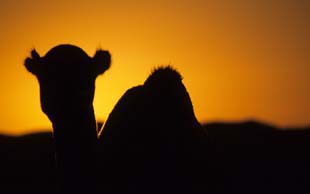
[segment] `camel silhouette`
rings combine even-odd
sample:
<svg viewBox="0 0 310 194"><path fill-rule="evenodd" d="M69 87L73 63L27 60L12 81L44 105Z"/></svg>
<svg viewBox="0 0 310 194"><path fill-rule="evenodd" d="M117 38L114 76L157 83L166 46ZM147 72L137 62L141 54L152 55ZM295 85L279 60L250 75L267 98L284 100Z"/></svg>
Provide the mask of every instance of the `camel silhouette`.
<svg viewBox="0 0 310 194"><path fill-rule="evenodd" d="M41 107L52 123L56 144L57 162L60 170L64 192L91 192L104 191L108 193L151 193L166 192L179 193L183 192L192 193L196 190L205 191L204 175L205 177L206 135L202 127L196 119L190 97L182 81L182 77L176 70L169 66L156 68L142 85L131 88L120 99L109 116L103 129L97 138L96 122L92 103L94 95L96 77L104 72L110 67L111 57L108 51L98 50L93 57L89 57L81 48L71 45L60 45L53 48L42 58L34 49L30 57L25 60L25 67L38 78L40 89Z"/></svg>
<svg viewBox="0 0 310 194"><path fill-rule="evenodd" d="M107 187L115 188L119 188L118 192L122 193L129 191L132 193L160 193L164 192L173 193L179 193L184 192L193 193L195 188L202 191L202 187L206 187L206 183L200 184L206 175L203 166L208 164L203 164L207 144L206 139L206 135L200 124L196 119L190 97L185 87L182 82L182 77L176 70L169 66L156 68L146 80L143 85L137 86L127 90L118 102L110 114L103 129L100 133L99 137L100 143L104 151L105 160L103 166L106 177L110 177L103 182L107 182Z"/></svg>
<svg viewBox="0 0 310 194"><path fill-rule="evenodd" d="M93 101L95 86L95 80L97 76L105 72L110 66L111 59L109 51L97 50L93 57L89 57L81 48L71 45L66 44L57 46L48 51L44 57L40 57L36 50L31 50L31 56L25 60L25 65L28 71L32 73L37 77L40 87L40 92L41 108L48 117L52 123L56 144L57 164L60 170L64 190L72 191L74 187L77 191L88 190L93 187L94 183L95 163L96 151L98 142L96 124L93 106Z"/></svg>

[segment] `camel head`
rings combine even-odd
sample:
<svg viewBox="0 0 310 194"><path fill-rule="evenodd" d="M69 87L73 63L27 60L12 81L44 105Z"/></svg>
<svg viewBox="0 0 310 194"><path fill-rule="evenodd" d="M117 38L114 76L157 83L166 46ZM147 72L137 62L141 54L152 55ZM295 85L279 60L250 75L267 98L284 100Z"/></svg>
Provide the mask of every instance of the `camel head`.
<svg viewBox="0 0 310 194"><path fill-rule="evenodd" d="M92 105L95 87L95 80L98 75L102 74L110 67L111 57L108 51L101 50L97 50L93 57L88 56L81 48L71 45L58 45L47 52L45 56L41 57L36 50L31 50L31 56L26 59L24 64L27 70L36 76L39 82L40 88L40 93L41 107L43 111L49 118L53 122L54 117L58 115L69 114L73 111L77 111L81 108L86 108Z"/></svg>

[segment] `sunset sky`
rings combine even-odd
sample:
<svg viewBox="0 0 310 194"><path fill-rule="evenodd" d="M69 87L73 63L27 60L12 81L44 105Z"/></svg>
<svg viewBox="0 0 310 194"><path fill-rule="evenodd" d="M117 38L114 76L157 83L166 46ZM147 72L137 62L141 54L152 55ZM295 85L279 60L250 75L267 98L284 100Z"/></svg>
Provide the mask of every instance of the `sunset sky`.
<svg viewBox="0 0 310 194"><path fill-rule="evenodd" d="M152 1L132 0L87 1L77 0L53 0L49 1L33 0L0 0L0 80L0 133L11 134L21 134L51 128L50 122L41 111L39 101L39 89L37 81L23 66L23 62L33 47L43 56L51 48L62 43L70 43L81 47L92 57L98 47L111 51L113 61L111 69L97 79L94 106L97 119L102 120L106 119L116 102L127 89L138 84L142 84L154 66L170 64L180 71L184 78L184 82L191 96L196 115L201 122L220 121L237 121L249 119L255 119L281 126L301 126L310 124L310 0L156 0Z"/></svg>

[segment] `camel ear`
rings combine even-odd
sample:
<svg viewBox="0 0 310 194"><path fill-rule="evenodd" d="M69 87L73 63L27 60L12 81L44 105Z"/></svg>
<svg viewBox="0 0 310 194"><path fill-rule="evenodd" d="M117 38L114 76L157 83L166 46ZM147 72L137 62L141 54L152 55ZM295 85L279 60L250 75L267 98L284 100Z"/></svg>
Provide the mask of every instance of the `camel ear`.
<svg viewBox="0 0 310 194"><path fill-rule="evenodd" d="M40 74L40 73L42 70L42 64L40 63L41 59L40 55L39 55L35 49L34 48L31 52L31 57L26 58L24 64L27 70L33 74L36 75Z"/></svg>
<svg viewBox="0 0 310 194"><path fill-rule="evenodd" d="M97 50L93 58L92 59L93 64L92 64L94 68L94 72L96 76L101 74L105 72L108 68L109 69L111 62L111 56L109 52L104 50Z"/></svg>

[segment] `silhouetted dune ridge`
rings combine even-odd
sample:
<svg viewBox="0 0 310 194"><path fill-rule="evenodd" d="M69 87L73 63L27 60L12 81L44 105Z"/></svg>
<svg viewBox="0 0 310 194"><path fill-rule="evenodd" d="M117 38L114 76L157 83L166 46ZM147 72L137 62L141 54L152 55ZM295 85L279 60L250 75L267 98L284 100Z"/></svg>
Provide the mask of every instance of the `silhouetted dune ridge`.
<svg viewBox="0 0 310 194"><path fill-rule="evenodd" d="M210 147L206 153L209 160L210 170L205 174L212 177L211 181L206 183L206 187L210 190L216 193L231 193L235 192L244 193L309 193L310 190L308 184L310 170L309 166L310 160L309 154L310 142L310 128L306 127L302 130L297 130L291 129L281 130L275 127L261 123L252 122L234 123L219 123L203 124L204 128L207 132ZM7 191L21 193L38 192L56 192L59 185L55 182L54 143L52 133L47 132L29 134L17 137L0 135L0 151L2 155L0 168L1 174L0 185L3 192ZM98 175L100 179L102 175Z"/></svg>

